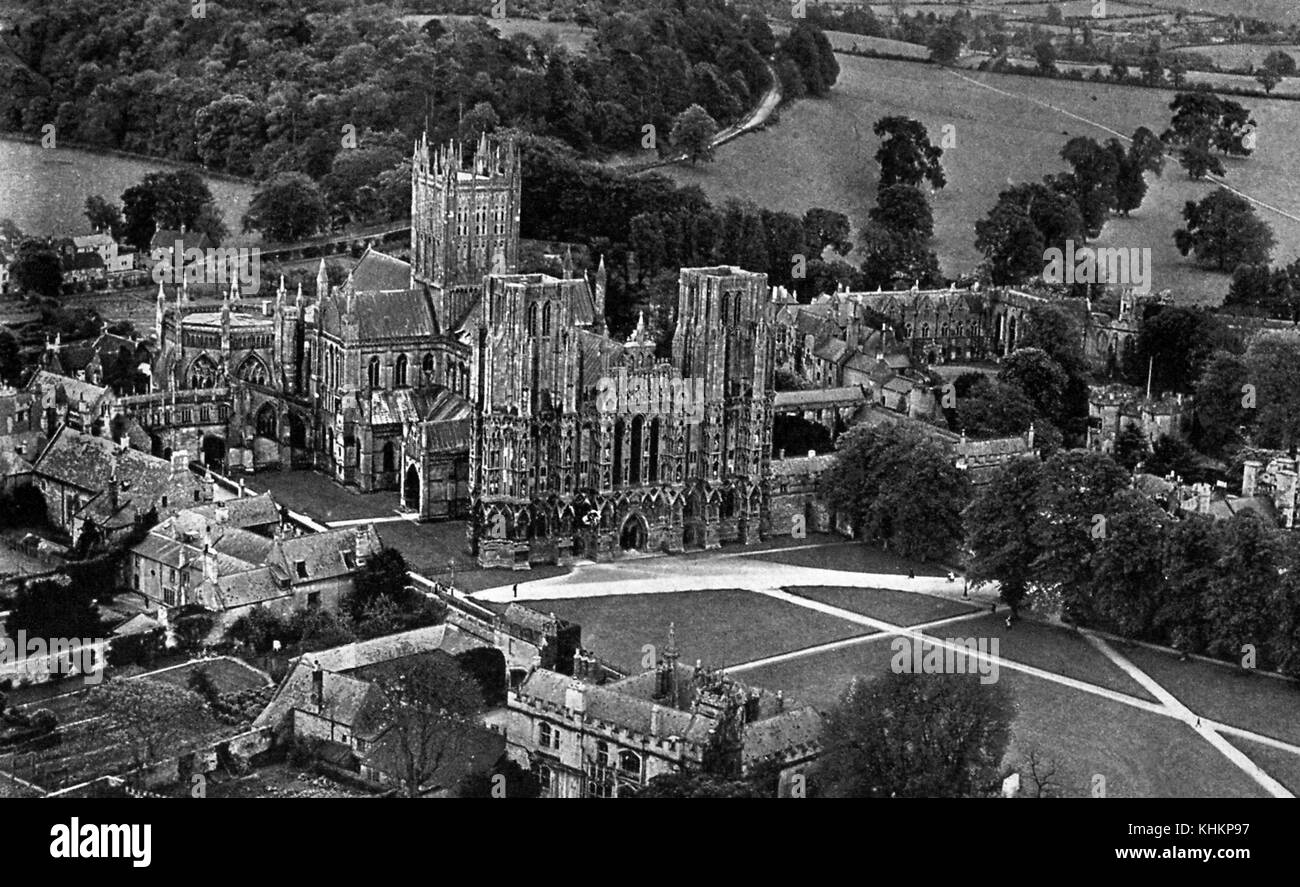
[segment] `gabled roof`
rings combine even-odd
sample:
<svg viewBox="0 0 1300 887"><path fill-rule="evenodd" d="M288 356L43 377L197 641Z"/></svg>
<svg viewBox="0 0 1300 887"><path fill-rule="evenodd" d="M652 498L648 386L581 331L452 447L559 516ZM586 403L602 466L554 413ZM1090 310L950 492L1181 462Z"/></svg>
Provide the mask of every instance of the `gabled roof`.
<svg viewBox="0 0 1300 887"><path fill-rule="evenodd" d="M34 472L38 475L89 491L106 490L115 472L124 493L130 493L143 487L152 490L171 480L173 467L170 462L135 450L119 448L112 440L79 432L65 425L60 428L34 464Z"/></svg>
<svg viewBox="0 0 1300 887"><path fill-rule="evenodd" d="M566 692L571 684L581 693L587 718L660 739L675 737L688 743L702 743L708 740L709 731L716 726L716 721L704 715L681 711L625 692L586 683L546 669L534 669L519 690L521 695L534 698L559 708L565 708Z"/></svg>
<svg viewBox="0 0 1300 887"><path fill-rule="evenodd" d="M99 386L72 377L53 373L42 369L34 374L27 384L26 390L42 395L43 402L52 393L56 403L66 402L86 405L92 407L100 404L102 400L112 396L108 388Z"/></svg>
<svg viewBox="0 0 1300 887"><path fill-rule="evenodd" d="M408 290L411 284L411 265L400 259L375 250L369 247L352 269L353 284L358 292L403 291Z"/></svg>
<svg viewBox="0 0 1300 887"><path fill-rule="evenodd" d="M293 585L342 577L354 573L357 568L356 552L359 545L363 547L362 556L381 550L382 544L373 526L339 529L274 540L265 557L265 562L275 570L279 570Z"/></svg>
<svg viewBox="0 0 1300 887"><path fill-rule="evenodd" d="M754 765L771 758L792 759L810 756L821 750L820 740L823 724L820 714L814 708L805 706L780 713L775 716L747 723L743 731L742 761L744 765Z"/></svg>

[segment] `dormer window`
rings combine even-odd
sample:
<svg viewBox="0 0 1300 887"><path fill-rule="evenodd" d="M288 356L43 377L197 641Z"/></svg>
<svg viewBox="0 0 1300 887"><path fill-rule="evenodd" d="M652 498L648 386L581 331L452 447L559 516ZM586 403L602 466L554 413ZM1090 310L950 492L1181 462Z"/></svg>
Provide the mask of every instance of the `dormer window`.
<svg viewBox="0 0 1300 887"><path fill-rule="evenodd" d="M350 570L355 570L357 563L354 552L346 551L340 552L344 565Z"/></svg>
<svg viewBox="0 0 1300 887"><path fill-rule="evenodd" d="M299 579L307 579L308 575L306 561L300 560L295 562L295 571Z"/></svg>

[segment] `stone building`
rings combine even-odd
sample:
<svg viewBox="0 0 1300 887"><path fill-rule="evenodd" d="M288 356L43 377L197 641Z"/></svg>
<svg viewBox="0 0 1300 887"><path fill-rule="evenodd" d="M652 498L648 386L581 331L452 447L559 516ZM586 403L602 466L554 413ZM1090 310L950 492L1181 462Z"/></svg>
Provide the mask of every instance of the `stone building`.
<svg viewBox="0 0 1300 887"><path fill-rule="evenodd" d="M782 785L820 754L821 717L815 709L786 701L781 694L748 687L716 670L679 664L671 632L668 647L658 665L641 674L600 684L587 675L585 657L575 657L573 676L539 668L509 694L508 752L517 763L530 769L538 779L543 797L618 797L632 794L658 776L680 773L706 773L728 780L772 772Z"/></svg>
<svg viewBox="0 0 1300 887"><path fill-rule="evenodd" d="M602 559L632 552L717 548L723 541L757 541L764 520L774 391L769 294L765 276L732 267L681 269L677 318L670 360L659 360L642 323L624 344L604 335L604 265L593 282L540 275L496 275L486 279L483 303L471 332L471 398L476 405L470 452L472 514L468 534L480 565L526 568L533 562L564 562L579 557Z"/></svg>

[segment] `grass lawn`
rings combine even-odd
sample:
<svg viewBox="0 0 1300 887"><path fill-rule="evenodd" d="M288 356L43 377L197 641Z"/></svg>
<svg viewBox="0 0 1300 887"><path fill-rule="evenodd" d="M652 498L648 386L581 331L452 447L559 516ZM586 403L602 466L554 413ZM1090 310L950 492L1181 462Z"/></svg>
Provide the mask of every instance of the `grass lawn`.
<svg viewBox="0 0 1300 887"><path fill-rule="evenodd" d="M868 634L871 630L850 622L750 592L738 590L715 590L635 595L561 599L532 602L528 605L582 625L582 645L631 673L640 673L646 644L662 651L667 641L669 624L674 623L677 646L682 662L692 664L698 659L710 668L731 665L849 637Z"/></svg>
<svg viewBox="0 0 1300 887"><path fill-rule="evenodd" d="M939 577L947 574L947 569L938 565L917 562L860 542L837 541L826 544L755 555L754 559L790 565L833 570L904 575L911 569L919 576Z"/></svg>
<svg viewBox="0 0 1300 887"><path fill-rule="evenodd" d="M1228 734L1221 734L1229 742L1249 757L1269 775L1280 782L1295 795L1300 796L1300 756L1268 745Z"/></svg>
<svg viewBox="0 0 1300 887"><path fill-rule="evenodd" d="M1107 797L1267 797L1262 788L1195 733L1193 729L1178 721L1034 677L1004 670L1006 685L1012 690L1017 716L1013 724L1011 760L1016 759L1033 746L1058 764L1065 795L1088 796L1095 776L1104 776Z"/></svg>
<svg viewBox="0 0 1300 887"><path fill-rule="evenodd" d="M985 216L1007 184L1031 181L1065 169L1058 152L1070 136L1087 135L1104 141L1116 132L1128 137L1140 124L1159 132L1168 125L1173 91L961 71L954 72L935 66L840 55L840 79L826 100L805 100L783 109L781 123L722 147L715 162L694 167L674 166L666 170L679 183L700 185L716 203L732 196L798 213L816 205L848 213L857 231L874 201L877 140L870 128L882 116L900 114L921 120L937 142L949 125L956 142L943 155L949 185L932 196L936 249L946 274L970 271L983 258L974 248L973 224ZM1203 272L1177 253L1173 240L1184 202L1210 194L1212 184L1190 182L1175 161L1162 178L1151 180L1146 203L1129 219L1112 219L1097 242L1101 245L1152 249L1154 289L1172 289L1178 301L1216 304L1227 290L1228 275ZM1300 103L1250 98L1242 100L1259 123L1259 148L1250 159L1226 159L1228 183L1290 215L1300 217L1300 189L1285 187L1300 156L1300 146L1288 135L1300 128ZM1300 256L1300 223L1270 210L1256 209L1277 235L1273 263L1285 263Z"/></svg>
<svg viewBox="0 0 1300 887"><path fill-rule="evenodd" d="M888 589L872 589L819 586L791 586L784 589L788 592L846 610L901 626L912 626L965 613L975 613L980 610L974 605L932 596Z"/></svg>
<svg viewBox="0 0 1300 887"><path fill-rule="evenodd" d="M200 668L206 671L216 685L221 694L232 694L243 690L268 686L267 678L243 662L229 657L220 658L198 663L193 663L148 675L147 679L168 683L187 689L190 675Z"/></svg>
<svg viewBox="0 0 1300 887"><path fill-rule="evenodd" d="M999 639L999 656L1004 658L1153 702L1157 701L1138 684L1080 635L1067 629L1039 622L1021 621L1009 630L1004 623L1005 615L986 614L980 618L934 629L925 633L943 637L956 636Z"/></svg>
<svg viewBox="0 0 1300 887"><path fill-rule="evenodd" d="M1103 776L1108 797L1263 797L1262 789L1196 735L1194 731L1177 721L1004 668L999 673L999 683L1011 690L1016 713L1007 759L1014 764L1030 748L1036 748L1057 764L1064 795L1088 796L1094 774ZM830 707L854 675L884 676L892 655L888 640L883 638L840 649L735 673L743 682L784 692L790 697L825 708Z"/></svg>
<svg viewBox="0 0 1300 887"><path fill-rule="evenodd" d="M1300 684L1245 672L1231 665L1220 665L1197 660L1180 662L1176 655L1138 646L1113 642L1117 650L1199 715L1295 744L1300 744Z"/></svg>

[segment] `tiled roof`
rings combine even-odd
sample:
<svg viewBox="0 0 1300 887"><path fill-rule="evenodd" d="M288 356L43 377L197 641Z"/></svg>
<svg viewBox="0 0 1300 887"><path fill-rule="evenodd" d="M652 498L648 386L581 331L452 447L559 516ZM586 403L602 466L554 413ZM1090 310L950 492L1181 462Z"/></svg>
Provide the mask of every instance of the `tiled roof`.
<svg viewBox="0 0 1300 887"><path fill-rule="evenodd" d="M193 247L202 249L212 246L212 242L205 233L190 230L182 234L179 230L171 229L161 229L156 231L150 242L150 250L161 249L170 250L174 248L177 240L182 241L182 249L188 249Z"/></svg>
<svg viewBox="0 0 1300 887"><path fill-rule="evenodd" d="M520 693L561 708L565 707L566 692L572 682L582 693L587 718L660 739L675 737L690 743L704 743L716 723L712 718L675 709L624 692L588 684L546 669L535 669L520 688ZM657 726L652 734L652 723Z"/></svg>
<svg viewBox="0 0 1300 887"><path fill-rule="evenodd" d="M187 510L209 522L218 522L226 526L241 528L278 524L281 511L268 492L258 495L226 500L222 502L199 506ZM218 519L218 515L223 512L225 516Z"/></svg>
<svg viewBox="0 0 1300 887"><path fill-rule="evenodd" d="M374 726L373 713L381 704L380 692L369 683L322 668L322 705L318 706L312 700L314 660L319 658L318 654L307 654L298 660L267 706L254 722L255 727L278 726L291 717L295 709L327 717L365 735Z"/></svg>
<svg viewBox="0 0 1300 887"><path fill-rule="evenodd" d="M336 578L356 572L355 563L351 567L347 560L355 555L359 537L363 542L363 555L380 550L382 546L374 528L370 527L346 528L274 540L265 558L266 563L279 568L292 584Z"/></svg>
<svg viewBox="0 0 1300 887"><path fill-rule="evenodd" d="M352 269L353 284L358 292L393 291L407 291L411 284L411 266L403 260L372 249L367 250Z"/></svg>
<svg viewBox="0 0 1300 887"><path fill-rule="evenodd" d="M63 402L83 404L93 407L112 395L108 389L72 377L41 370L34 374L28 383L26 391L42 394L43 402L48 394L53 393L55 403Z"/></svg>
<svg viewBox="0 0 1300 887"><path fill-rule="evenodd" d="M107 438L97 437L62 426L37 460L33 468L38 475L90 491L106 490L115 472L124 493L130 494L143 487L151 490L160 488L170 481L173 469L169 462L135 450L120 448Z"/></svg>
<svg viewBox="0 0 1300 887"><path fill-rule="evenodd" d="M816 710L810 707L802 707L746 724L743 733L742 761L746 765L756 764L771 757L790 758L810 756L820 750L820 738L823 725L822 718Z"/></svg>
<svg viewBox="0 0 1300 887"><path fill-rule="evenodd" d="M797 407L813 409L870 401L870 397L861 386L845 386L833 388L776 392L774 403L775 409Z"/></svg>

